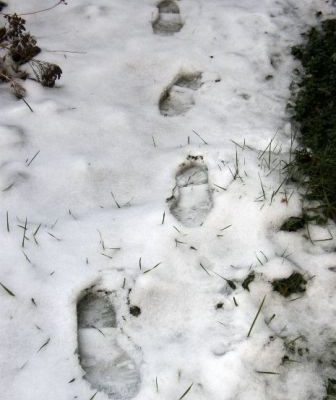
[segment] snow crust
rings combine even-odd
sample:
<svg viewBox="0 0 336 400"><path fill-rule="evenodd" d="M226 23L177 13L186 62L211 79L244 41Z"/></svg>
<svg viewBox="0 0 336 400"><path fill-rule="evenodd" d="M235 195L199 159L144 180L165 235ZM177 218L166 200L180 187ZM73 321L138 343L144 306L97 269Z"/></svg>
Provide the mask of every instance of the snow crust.
<svg viewBox="0 0 336 400"><path fill-rule="evenodd" d="M294 68L298 66L290 54L290 46L301 41L300 33L316 21L316 10L332 16L336 9L327 2L278 0L177 0L179 14L158 6L155 0L69 0L67 6L59 6L49 13L26 16L27 25L43 49L41 58L61 65L63 76L55 89L42 88L32 80L25 83L33 113L1 84L0 169L1 222L0 227L0 383L2 400L35 400L132 398L137 400L178 399L191 387L185 398L192 400L289 400L324 399L328 378L335 378L336 285L335 226L331 221L326 228L312 226L294 233L278 231L285 219L301 212L301 197L295 185L284 185L280 160L288 160L291 147L291 130L286 106ZM85 292L107 290L114 310L115 327L100 327L107 339L97 329L78 327L78 305ZM163 116L159 106L163 94L173 90L176 97L179 78L201 73L200 84L190 88L182 86L182 111ZM306 292L286 298L272 290L271 281L288 277L298 271L307 279ZM10 0L9 12L33 11L54 4L51 0ZM154 23L159 20L179 21L180 30L169 34L155 32ZM83 362L86 354L108 365L106 370L95 367L88 373ZM121 356L133 370L130 386L116 365ZM256 275L246 291L241 284L252 271ZM265 302L248 338L248 332L265 295ZM130 314L130 306L137 306L142 312L137 316ZM236 285L234 290L223 277ZM196 169L188 178L184 173Z"/></svg>

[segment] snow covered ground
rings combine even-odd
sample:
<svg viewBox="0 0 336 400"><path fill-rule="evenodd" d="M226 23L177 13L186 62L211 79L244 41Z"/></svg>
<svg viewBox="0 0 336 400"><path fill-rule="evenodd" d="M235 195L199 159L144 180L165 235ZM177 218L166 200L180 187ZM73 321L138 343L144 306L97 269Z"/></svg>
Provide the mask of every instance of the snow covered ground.
<svg viewBox="0 0 336 400"><path fill-rule="evenodd" d="M336 268L334 224L291 233L278 230L287 217L300 214L302 200L295 186L284 185L280 161L288 160L291 143L291 130L286 109L293 69L298 66L290 55L290 46L301 41L300 33L316 21L316 10L331 15L336 9L327 2L309 0L187 0L158 2L153 0L71 0L49 12L27 16L27 27L44 50L39 58L59 64L64 74L55 89L44 88L32 81L24 82L33 113L1 84L0 160L1 232L0 265L0 400L177 399L206 400L292 400L324 399L328 379L335 379L336 347ZM273 290L272 281L290 276L294 271L304 275L306 291L286 297ZM50 0L10 0L8 12L29 12L55 4ZM254 280L246 287L246 278L254 272Z"/></svg>

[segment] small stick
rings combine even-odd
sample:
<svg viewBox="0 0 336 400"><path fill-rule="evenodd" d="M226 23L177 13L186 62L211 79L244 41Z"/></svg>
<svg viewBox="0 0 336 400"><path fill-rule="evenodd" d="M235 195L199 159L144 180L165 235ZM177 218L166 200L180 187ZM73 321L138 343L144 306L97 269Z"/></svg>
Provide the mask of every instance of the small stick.
<svg viewBox="0 0 336 400"><path fill-rule="evenodd" d="M21 16L32 15L39 13L45 12L51 10L55 8L61 4L67 5L68 4L64 1L66 0L59 0L57 3L50 7L45 9L39 10L34 12L30 12L18 14ZM7 14L3 13L0 13L0 14L4 15L8 15Z"/></svg>
<svg viewBox="0 0 336 400"><path fill-rule="evenodd" d="M165 212L164 210L161 224L163 225L165 220Z"/></svg>
<svg viewBox="0 0 336 400"><path fill-rule="evenodd" d="M273 314L270 318L268 322L267 323L268 326L276 316L276 314Z"/></svg>
<svg viewBox="0 0 336 400"><path fill-rule="evenodd" d="M254 371L261 374L277 375L279 375L281 374L277 372L267 371Z"/></svg>
<svg viewBox="0 0 336 400"><path fill-rule="evenodd" d="M50 338L48 338L46 342L41 346L37 352L41 351L44 347L48 345L50 341Z"/></svg>
<svg viewBox="0 0 336 400"><path fill-rule="evenodd" d="M34 112L30 105L29 104L25 99L23 96L21 99L27 106L32 113Z"/></svg>
<svg viewBox="0 0 336 400"><path fill-rule="evenodd" d="M219 185L213 183L213 185L224 191L228 190L227 189Z"/></svg>
<svg viewBox="0 0 336 400"><path fill-rule="evenodd" d="M208 143L194 130L191 131L196 135L202 140L205 145L208 145Z"/></svg>
<svg viewBox="0 0 336 400"><path fill-rule="evenodd" d="M10 296L15 297L15 294L4 285L0 282L0 285Z"/></svg>
<svg viewBox="0 0 336 400"><path fill-rule="evenodd" d="M152 139L154 148L156 148L157 147L155 141L154 136L152 136Z"/></svg>
<svg viewBox="0 0 336 400"><path fill-rule="evenodd" d="M7 232L9 233L10 232L9 221L9 214L7 210L6 214L6 218Z"/></svg>
<svg viewBox="0 0 336 400"><path fill-rule="evenodd" d="M247 335L247 337L249 337L251 333L257 319L260 313L266 298L266 295L265 295L260 305L257 313L253 321L249 331Z"/></svg>
<svg viewBox="0 0 336 400"><path fill-rule="evenodd" d="M64 53L81 54L87 54L87 52L83 51L79 51L63 50L50 50L44 49L45 52L56 53L61 52L59 53Z"/></svg>
<svg viewBox="0 0 336 400"><path fill-rule="evenodd" d="M311 237L309 228L309 224L307 222L306 226L306 230L307 230L308 237L312 245L313 244L314 246L314 243Z"/></svg>
<svg viewBox="0 0 336 400"><path fill-rule="evenodd" d="M101 232L98 230L97 230L99 234L100 238L100 243L102 247L103 250L105 250L105 247L104 240L103 240Z"/></svg>
<svg viewBox="0 0 336 400"><path fill-rule="evenodd" d="M95 329L100 332L104 337L105 335L104 334L100 329L93 325L90 325L91 328Z"/></svg>
<svg viewBox="0 0 336 400"><path fill-rule="evenodd" d="M40 152L40 150L37 151L37 152L32 158L27 165L28 168L34 160L38 155Z"/></svg>
<svg viewBox="0 0 336 400"><path fill-rule="evenodd" d="M202 269L210 276L210 274L206 268L201 264L203 263L199 263Z"/></svg>
<svg viewBox="0 0 336 400"><path fill-rule="evenodd" d="M182 400L188 393L191 389L193 385L193 382L188 388L181 396L178 400Z"/></svg>
<svg viewBox="0 0 336 400"><path fill-rule="evenodd" d="M153 270L159 266L159 264L160 266L162 262L160 262L153 267L145 271L144 270L144 274L145 274Z"/></svg>
<svg viewBox="0 0 336 400"><path fill-rule="evenodd" d="M113 257L109 255L103 253L99 253L102 255L110 259L113 259Z"/></svg>
<svg viewBox="0 0 336 400"><path fill-rule="evenodd" d="M226 226L223 228L219 230L222 231L223 231L227 229L233 225L231 224Z"/></svg>
<svg viewBox="0 0 336 400"><path fill-rule="evenodd" d="M27 218L26 216L25 222L23 235L22 242L22 246L24 249L25 240L26 236L25 236L27 229Z"/></svg>
<svg viewBox="0 0 336 400"><path fill-rule="evenodd" d="M89 400L93 400L96 395L97 395L98 391L95 393L94 394Z"/></svg>
<svg viewBox="0 0 336 400"><path fill-rule="evenodd" d="M264 257L267 262L269 261L268 258L262 250L260 250L260 251Z"/></svg>
<svg viewBox="0 0 336 400"><path fill-rule="evenodd" d="M24 255L27 261L31 264L31 261L28 257L26 253L22 250L22 252Z"/></svg>
<svg viewBox="0 0 336 400"><path fill-rule="evenodd" d="M40 223L37 228L33 234L34 238L35 237L39 230L41 226L41 223Z"/></svg>
<svg viewBox="0 0 336 400"><path fill-rule="evenodd" d="M111 194L114 201L118 208L121 208L120 204L118 203L112 191Z"/></svg>
<svg viewBox="0 0 336 400"><path fill-rule="evenodd" d="M52 234L53 233L47 232L48 234L56 240L59 241L61 241L61 239Z"/></svg>

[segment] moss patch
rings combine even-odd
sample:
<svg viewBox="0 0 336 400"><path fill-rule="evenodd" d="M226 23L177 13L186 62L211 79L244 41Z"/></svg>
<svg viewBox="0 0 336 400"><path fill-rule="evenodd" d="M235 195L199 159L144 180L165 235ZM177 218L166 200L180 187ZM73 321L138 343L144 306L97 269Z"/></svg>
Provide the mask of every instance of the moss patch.
<svg viewBox="0 0 336 400"><path fill-rule="evenodd" d="M328 379L327 388L326 387L327 396L323 399L326 400L331 400L336 398L336 380L334 379Z"/></svg>
<svg viewBox="0 0 336 400"><path fill-rule="evenodd" d="M293 232L297 231L303 228L304 228L306 222L304 218L302 217L290 217L284 222L280 228L280 230L284 231Z"/></svg>
<svg viewBox="0 0 336 400"><path fill-rule="evenodd" d="M305 292L306 288L305 287L307 282L300 273L296 272L292 274L291 273L290 277L282 279L275 280L272 282L273 290L279 292L282 296L287 297L288 297L292 294L297 293L301 293Z"/></svg>

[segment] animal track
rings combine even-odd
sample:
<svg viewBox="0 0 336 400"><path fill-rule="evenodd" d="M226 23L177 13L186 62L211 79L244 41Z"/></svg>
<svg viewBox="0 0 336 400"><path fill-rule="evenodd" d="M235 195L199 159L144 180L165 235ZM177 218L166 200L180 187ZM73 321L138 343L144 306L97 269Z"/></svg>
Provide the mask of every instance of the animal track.
<svg viewBox="0 0 336 400"><path fill-rule="evenodd" d="M213 206L212 198L208 183L208 169L203 163L203 156L194 157L189 155L187 162L182 164L180 170L176 176L176 184L173 190L172 197L167 200L170 206L171 213L185 226L192 227L202 225Z"/></svg>
<svg viewBox="0 0 336 400"><path fill-rule="evenodd" d="M111 398L119 400L126 400L135 396L139 390L140 382L140 376L138 371L134 362L123 349L121 349L116 340L117 332L116 314L109 294L103 291L88 292L77 304L78 330L78 347L80 363L85 373L84 378L96 389L105 393Z"/></svg>
<svg viewBox="0 0 336 400"><path fill-rule="evenodd" d="M178 32L183 28L183 23L181 19L180 12L179 8L175 1L171 0L163 0L157 5L158 11L158 17L152 22L153 31L155 34L166 35L172 35L177 32Z"/></svg>
<svg viewBox="0 0 336 400"><path fill-rule="evenodd" d="M163 93L159 101L159 108L162 115L167 116L173 116L183 114L189 110L195 103L194 98L194 92L201 87L202 83L201 79L202 77L202 73L191 73L180 75Z"/></svg>

